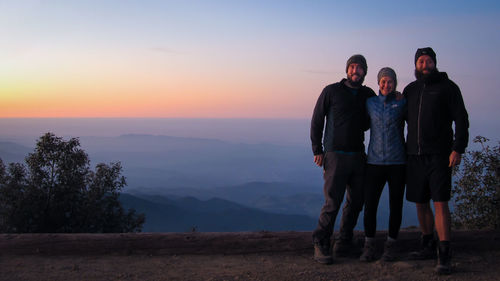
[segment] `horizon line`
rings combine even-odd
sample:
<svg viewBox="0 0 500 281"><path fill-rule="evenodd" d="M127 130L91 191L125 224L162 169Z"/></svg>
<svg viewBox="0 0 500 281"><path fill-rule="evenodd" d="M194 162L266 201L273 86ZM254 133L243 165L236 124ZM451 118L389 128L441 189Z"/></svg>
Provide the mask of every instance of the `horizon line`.
<svg viewBox="0 0 500 281"><path fill-rule="evenodd" d="M58 119L107 119L111 120L124 119L165 119L176 120L174 119L181 120L300 120L311 119L308 117L0 117L0 120L12 120L16 119L21 120L21 119L25 120L34 119L47 119L45 120L53 119L51 120Z"/></svg>

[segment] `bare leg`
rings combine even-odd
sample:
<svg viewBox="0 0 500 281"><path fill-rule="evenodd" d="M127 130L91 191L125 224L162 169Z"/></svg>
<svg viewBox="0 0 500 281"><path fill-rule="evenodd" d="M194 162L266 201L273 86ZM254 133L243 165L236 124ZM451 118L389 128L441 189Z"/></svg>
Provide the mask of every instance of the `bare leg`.
<svg viewBox="0 0 500 281"><path fill-rule="evenodd" d="M435 218L436 228L439 238L440 241L450 241L451 235L450 236L451 221L451 217L449 209L448 202L446 201L442 201L444 202L434 202L435 212Z"/></svg>
<svg viewBox="0 0 500 281"><path fill-rule="evenodd" d="M434 216L430 207L430 203L416 203L417 213L418 219L419 221L422 234L425 235L433 234L434 228Z"/></svg>

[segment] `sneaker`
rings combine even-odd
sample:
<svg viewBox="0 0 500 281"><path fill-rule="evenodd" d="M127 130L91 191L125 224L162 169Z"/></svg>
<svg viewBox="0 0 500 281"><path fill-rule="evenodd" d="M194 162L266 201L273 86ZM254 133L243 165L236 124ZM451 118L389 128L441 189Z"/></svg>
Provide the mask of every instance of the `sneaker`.
<svg viewBox="0 0 500 281"><path fill-rule="evenodd" d="M337 240L334 245L333 251L336 257L344 257L348 256L350 252L353 245L352 245L351 241L347 240L339 239L341 240Z"/></svg>
<svg viewBox="0 0 500 281"><path fill-rule="evenodd" d="M371 240L365 240L364 246L362 254L359 259L361 260L359 261L367 262L374 261L375 259L375 240L373 239L369 239Z"/></svg>
<svg viewBox="0 0 500 281"><path fill-rule="evenodd" d="M438 263L434 270L440 275L444 274L445 275L451 274L452 269L451 268L451 250L449 246L449 244L445 246L440 243L439 247L438 248Z"/></svg>
<svg viewBox="0 0 500 281"><path fill-rule="evenodd" d="M330 252L330 247L327 245L318 243L314 243L314 260L319 263L322 264L329 264L333 263L333 261L332 256Z"/></svg>
<svg viewBox="0 0 500 281"><path fill-rule="evenodd" d="M409 255L409 259L414 260L419 260L436 259L437 254L436 245L436 240L432 239L426 243L425 244L422 240L421 244L421 248L419 251L411 252Z"/></svg>
<svg viewBox="0 0 500 281"><path fill-rule="evenodd" d="M382 256L382 260L386 262L391 262L396 260L397 258L395 251L395 247L396 241L391 241L387 240L384 245L384 251Z"/></svg>

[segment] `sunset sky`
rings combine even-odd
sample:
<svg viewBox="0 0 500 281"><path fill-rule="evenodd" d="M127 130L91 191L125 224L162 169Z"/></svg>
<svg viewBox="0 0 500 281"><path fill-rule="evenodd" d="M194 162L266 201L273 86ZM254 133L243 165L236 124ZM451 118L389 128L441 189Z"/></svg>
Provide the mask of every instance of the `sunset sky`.
<svg viewBox="0 0 500 281"><path fill-rule="evenodd" d="M448 74L460 87L472 119L476 122L499 119L500 91L500 1L413 1L407 5L399 1L220 1L160 1L142 0L70 1L66 0L0 1L0 117L174 117L197 118L309 118L317 98L324 86L345 77L345 63L350 54L361 53L368 59L367 85L378 91L376 76L379 69L386 66L394 68L398 75L398 91L413 80L414 54L418 47L432 46L437 54L437 67Z"/></svg>

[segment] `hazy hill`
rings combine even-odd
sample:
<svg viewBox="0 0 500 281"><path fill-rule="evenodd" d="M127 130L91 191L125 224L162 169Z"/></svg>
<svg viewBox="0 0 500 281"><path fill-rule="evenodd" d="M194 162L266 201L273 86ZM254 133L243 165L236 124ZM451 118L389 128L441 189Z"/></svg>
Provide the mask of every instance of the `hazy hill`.
<svg viewBox="0 0 500 281"><path fill-rule="evenodd" d="M321 170L312 164L309 147L268 144L252 144L234 143L211 139L145 135L124 135L117 137L80 137L82 146L89 155L93 163L103 162L120 161L123 166L128 185L124 191L140 197L148 196L148 202L136 203L149 210L147 227L153 230L153 222L159 222L158 231L164 227L163 221L155 214L164 212L165 206L179 209L176 200L188 197L199 201L184 202L185 210L182 215L190 216L180 231L185 231L198 223L198 228L202 223L190 218L198 215L190 213L192 209L190 205L200 207L200 202L216 198L226 200L224 206L228 205L229 201L249 209L262 211L268 213L287 215L299 215L315 222L323 202ZM23 162L25 157L34 149L8 141L2 141L0 145L0 157L6 162ZM387 195L384 190L381 200L378 217L379 229L387 229L388 211ZM417 225L414 206L406 201L402 226ZM152 197L159 196L173 200L173 202L151 202ZM302 231L311 229L310 225L298 223L293 229L298 229L298 225L303 225ZM257 224L249 224L252 230L259 229ZM359 219L357 229L362 229L362 218ZM217 229L226 229L222 224L216 224Z"/></svg>
<svg viewBox="0 0 500 281"><path fill-rule="evenodd" d="M30 153L33 152L33 148L32 148L18 144L13 142L5 141L0 141L0 157L4 163L5 164L11 163L14 162L24 162L24 158Z"/></svg>
<svg viewBox="0 0 500 281"><path fill-rule="evenodd" d="M278 145L265 143L253 144L238 143L209 139L146 135L124 135L117 137L81 137L82 147L88 152L93 163L116 161L122 162L128 182L130 188L206 188L220 186L236 185L254 181L307 183L320 181L320 170L312 166L310 148L305 146Z"/></svg>
<svg viewBox="0 0 500 281"><path fill-rule="evenodd" d="M267 230L271 231L312 229L315 224L315 220L306 216L294 215L274 214L255 209L250 208L224 200L215 198L210 200L204 201L191 197L176 199L172 199L157 197L150 197L150 200L136 197L129 194L121 194L120 199L125 208L135 208L138 212L145 213L146 217L146 222L143 229L144 232L186 232L190 231L217 232L248 231L252 231Z"/></svg>
<svg viewBox="0 0 500 281"><path fill-rule="evenodd" d="M322 197L322 186L317 184L317 186L287 182L263 182L255 181L242 184L234 185L209 187L205 188L171 188L167 187L159 189L157 188L151 188L129 189L133 194L149 194L160 195L168 197L180 197L193 196L199 199L207 200L214 197L218 197L239 203L248 205L253 204L265 197L271 196L278 197L284 197L299 194L307 194L311 193L321 195Z"/></svg>
<svg viewBox="0 0 500 281"><path fill-rule="evenodd" d="M220 198L234 202L248 207L262 210L271 213L305 215L310 217L316 221L324 201L321 185L308 187L291 183L276 183L252 182L247 184L206 189L191 189L187 188L167 189L158 189L156 195L154 190L145 189L141 190L135 190L131 193L136 196L149 199L158 195L173 199L192 196L202 200L208 200L212 198ZM388 188L386 187L381 195L377 217L377 226L380 231L388 228L389 208ZM418 225L416 210L414 204L404 200L403 212L402 227L414 226ZM356 229L363 229L363 214L361 212ZM335 228L338 229L341 214L340 212L336 222ZM308 189L311 192L303 192ZM306 228L301 230L310 230Z"/></svg>
<svg viewBox="0 0 500 281"><path fill-rule="evenodd" d="M116 137L94 136L85 136L79 137L82 148L88 153L93 165L98 163L121 162L124 169L123 173L127 178L129 188L212 188L210 187L236 185L254 181L273 182L293 182L299 184L321 182L321 171L312 165L310 148L308 146L264 143L249 144L224 141L214 139L177 137L161 135L147 135L129 134ZM0 157L6 162L19 162L34 149L4 141L0 143ZM25 139L18 139L19 143L29 143ZM36 140L31 140L33 148Z"/></svg>

